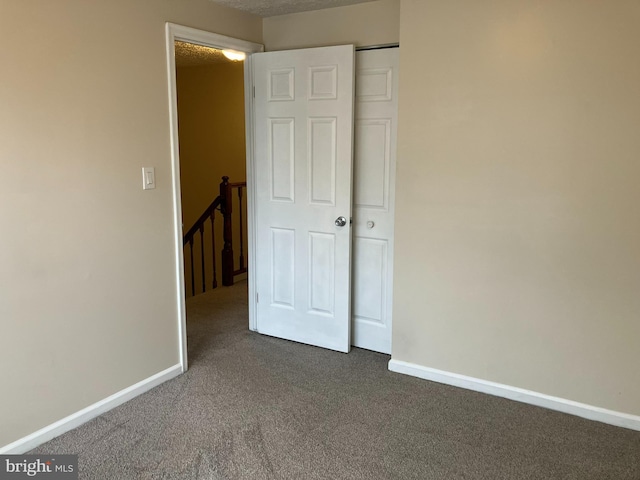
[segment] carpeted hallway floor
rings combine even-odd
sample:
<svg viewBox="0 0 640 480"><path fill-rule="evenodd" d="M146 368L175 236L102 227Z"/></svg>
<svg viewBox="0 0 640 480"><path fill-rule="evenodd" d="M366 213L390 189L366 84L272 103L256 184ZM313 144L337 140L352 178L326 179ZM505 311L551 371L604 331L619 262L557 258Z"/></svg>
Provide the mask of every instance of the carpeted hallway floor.
<svg viewBox="0 0 640 480"><path fill-rule="evenodd" d="M614 427L531 406L392 373L387 370L388 356L357 349L347 355L249 333L245 282L230 288L221 288L188 300L188 338L190 371L40 447L30 453L79 453L80 479L487 479L640 480L640 432Z"/></svg>

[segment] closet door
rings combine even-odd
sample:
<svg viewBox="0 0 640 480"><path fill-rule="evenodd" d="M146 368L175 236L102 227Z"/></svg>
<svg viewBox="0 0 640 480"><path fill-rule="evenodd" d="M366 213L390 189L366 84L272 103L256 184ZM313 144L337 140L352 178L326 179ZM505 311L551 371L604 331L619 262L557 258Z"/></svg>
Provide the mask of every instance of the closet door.
<svg viewBox="0 0 640 480"><path fill-rule="evenodd" d="M355 157L354 165L353 270L352 294L353 314L353 346L391 354L391 334L393 287L393 251L396 149L398 99L398 47L378 50L362 51L356 53Z"/></svg>

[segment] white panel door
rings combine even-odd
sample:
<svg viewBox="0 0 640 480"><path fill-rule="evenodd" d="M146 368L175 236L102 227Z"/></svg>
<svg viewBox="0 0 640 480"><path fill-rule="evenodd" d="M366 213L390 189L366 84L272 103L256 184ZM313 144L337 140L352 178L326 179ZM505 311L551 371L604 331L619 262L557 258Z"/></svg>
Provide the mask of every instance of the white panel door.
<svg viewBox="0 0 640 480"><path fill-rule="evenodd" d="M257 293L256 326L260 333L345 352L349 352L351 324L350 299L352 174L354 82L354 46L339 46L254 54L255 115L256 255L256 289ZM335 223L341 216L347 221L341 227Z"/></svg>
<svg viewBox="0 0 640 480"><path fill-rule="evenodd" d="M398 83L398 48L363 51L356 53L355 158L354 162L353 273L353 345L359 347L385 353L391 353L391 330L393 287L393 247Z"/></svg>

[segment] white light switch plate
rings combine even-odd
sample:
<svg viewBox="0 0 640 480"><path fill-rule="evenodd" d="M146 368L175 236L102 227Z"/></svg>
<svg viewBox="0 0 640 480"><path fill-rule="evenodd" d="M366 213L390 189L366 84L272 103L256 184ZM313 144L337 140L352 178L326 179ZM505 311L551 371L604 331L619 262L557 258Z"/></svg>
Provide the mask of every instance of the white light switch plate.
<svg viewBox="0 0 640 480"><path fill-rule="evenodd" d="M143 190L156 189L155 174L155 167L142 167L143 179Z"/></svg>

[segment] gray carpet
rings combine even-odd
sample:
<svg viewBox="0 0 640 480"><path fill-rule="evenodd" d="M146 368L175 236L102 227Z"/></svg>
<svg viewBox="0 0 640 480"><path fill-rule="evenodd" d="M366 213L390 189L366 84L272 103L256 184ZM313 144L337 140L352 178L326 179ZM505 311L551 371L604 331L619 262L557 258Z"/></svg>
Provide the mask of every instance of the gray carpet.
<svg viewBox="0 0 640 480"><path fill-rule="evenodd" d="M248 331L246 284L224 287L188 300L188 336L190 371L40 447L30 453L78 453L82 479L531 479L640 479L640 433L490 396L391 373L387 369L388 356L357 349L346 355L259 335Z"/></svg>

